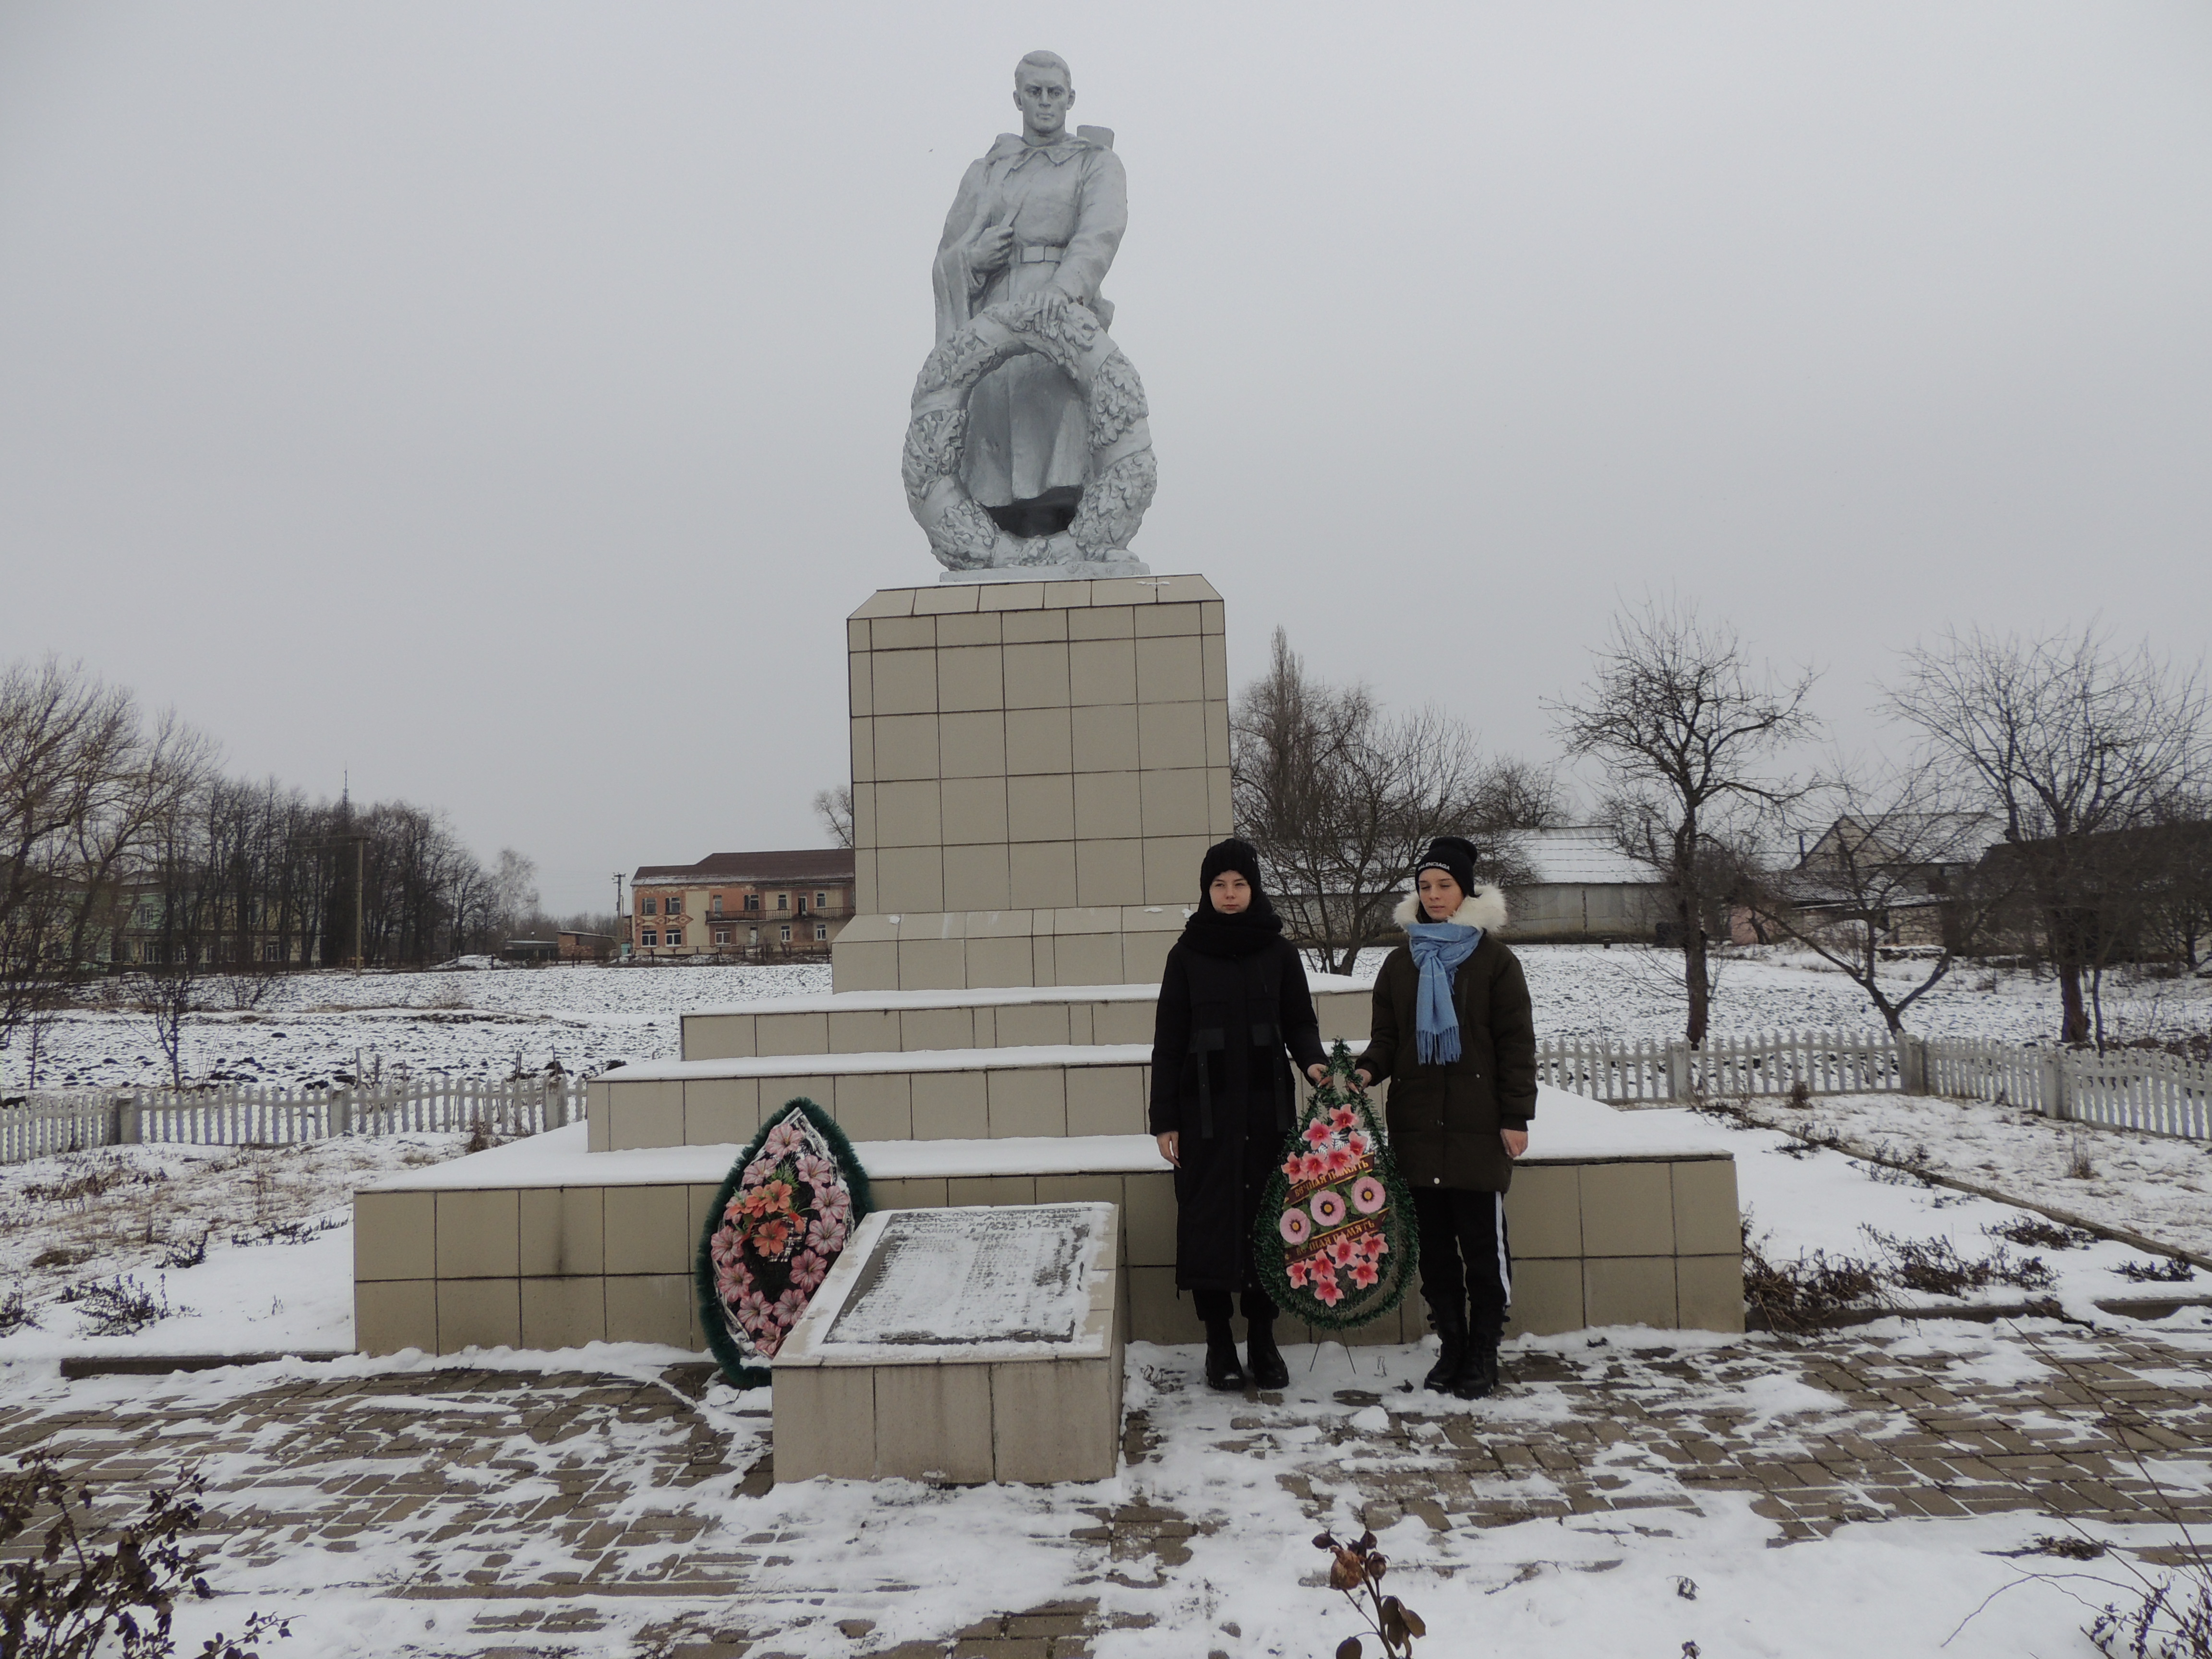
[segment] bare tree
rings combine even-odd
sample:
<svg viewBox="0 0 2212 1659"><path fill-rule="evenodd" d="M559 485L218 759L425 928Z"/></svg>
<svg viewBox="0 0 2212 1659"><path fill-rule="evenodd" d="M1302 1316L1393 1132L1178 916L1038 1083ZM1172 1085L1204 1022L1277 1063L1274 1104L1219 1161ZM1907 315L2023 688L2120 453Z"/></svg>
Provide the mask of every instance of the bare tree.
<svg viewBox="0 0 2212 1659"><path fill-rule="evenodd" d="M112 957L114 934L149 841L208 774L210 745L167 714L148 722L127 690L104 684L81 665L50 659L35 666L19 663L0 674L0 1049L27 1024L33 1037L74 981L101 951Z"/></svg>
<svg viewBox="0 0 2212 1659"><path fill-rule="evenodd" d="M540 911L540 894L536 884L537 869L534 861L513 848L502 848L500 854L498 867L492 878L492 903L498 931L512 937L526 930Z"/></svg>
<svg viewBox="0 0 2212 1659"><path fill-rule="evenodd" d="M850 848L855 847L853 793L850 784L817 790L811 799L811 808L834 844L841 848Z"/></svg>
<svg viewBox="0 0 2212 1659"><path fill-rule="evenodd" d="M1333 686L1311 678L1278 628L1267 672L1242 690L1231 714L1231 763L1235 822L1259 852L1267 884L1280 896L1287 934L1320 955L1325 971L1349 973L1363 949L1391 936L1393 910L1422 850L1439 833L1467 835L1483 852L1486 878L1525 878L1510 831L1535 827L1560 812L1556 790L1542 775L1518 761L1484 763L1466 726L1431 708L1388 717L1365 685Z"/></svg>
<svg viewBox="0 0 2212 1659"><path fill-rule="evenodd" d="M1567 753L1602 762L1613 782L1601 809L1625 854L1656 872L1674 912L1687 999L1686 1038L1692 1047L1701 1047L1707 1033L1713 984L1706 921L1735 879L1744 847L1758 817L1785 807L1802 793L1795 781L1767 771L1779 752L1813 734L1817 722L1804 705L1817 676L1808 669L1785 681L1752 661L1733 627L1704 622L1689 601L1650 601L1614 616L1585 695L1579 702L1547 702Z"/></svg>
<svg viewBox="0 0 2212 1659"><path fill-rule="evenodd" d="M1979 866L1996 826L1985 814L1951 803L1928 765L1892 769L1870 780L1840 764L1831 780L1807 794L1784 821L1806 848L1794 867L1779 872L1749 866L1741 872L1735 896L1763 936L1785 938L1813 951L1844 973L1866 994L1893 1033L1902 1031L1905 1013L1947 976L1959 957L1981 947L2010 895L2001 877ZM1912 982L1903 991L1881 972L1884 944L1893 941L1920 945Z"/></svg>
<svg viewBox="0 0 2212 1659"><path fill-rule="evenodd" d="M2206 943L2212 935L2212 801L2203 796L2175 801L2162 811L2160 820L2149 832L2160 845L2158 866L2146 904L2146 930L2154 951L2168 958L2184 972L2194 972L2206 958Z"/></svg>
<svg viewBox="0 0 2212 1659"><path fill-rule="evenodd" d="M1889 708L1919 729L1929 751L1984 801L2001 823L2013 872L2033 908L2062 992L2061 1041L2082 1043L2093 1036L2082 988L2112 931L2099 921L2110 882L2100 866L2098 838L2154 823L2203 781L2207 763L2205 691L2197 673L2178 676L2145 645L2124 654L2093 623L2076 633L2032 638L1954 633L1906 653L1903 677L1887 695Z"/></svg>

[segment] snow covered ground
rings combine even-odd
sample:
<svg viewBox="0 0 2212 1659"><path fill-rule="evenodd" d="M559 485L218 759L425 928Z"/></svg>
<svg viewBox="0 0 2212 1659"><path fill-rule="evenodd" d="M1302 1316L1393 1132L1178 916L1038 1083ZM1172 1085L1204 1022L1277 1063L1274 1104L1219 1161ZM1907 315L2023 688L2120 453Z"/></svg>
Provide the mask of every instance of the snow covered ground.
<svg viewBox="0 0 2212 1659"><path fill-rule="evenodd" d="M826 965L783 966L580 967L366 975L331 972L244 983L214 979L185 1035L185 1069L190 1080L312 1085L352 1074L356 1063L372 1073L484 1078L540 1069L556 1056L569 1073L598 1071L611 1061L677 1057L681 1012L754 998L816 994L830 988ZM1534 945L1522 948L1541 1033L1555 1036L1674 1037L1683 1024L1678 957L1643 948ZM1714 1006L1715 1032L1879 1027L1879 1018L1855 985L1810 957L1762 951L1727 958ZM2048 978L1971 967L1954 973L1910 1012L1907 1028L1919 1034L2049 1042L2058 1027L2057 988ZM113 1087L158 1080L167 1073L150 1018L128 1012L82 1009L65 1014L45 1036L41 1088ZM2117 1038L2212 1030L2212 981L2168 980L2107 985L2107 1029ZM0 1054L0 1087L22 1088L28 1059L21 1042ZM1357 976L1371 980L1385 953L1365 952ZM258 985L267 988L258 1006L235 1008Z"/></svg>
<svg viewBox="0 0 2212 1659"><path fill-rule="evenodd" d="M0 1364L50 1363L64 1353L328 1352L352 1347L350 1192L376 1176L459 1155L461 1137L413 1135L257 1149L160 1146L109 1148L0 1168L0 1301L18 1293L33 1322L0 1335ZM1832 1256L1875 1254L1866 1228L1911 1241L1943 1240L1970 1260L1999 1248L1990 1229L2024 1214L2008 1205L1917 1182L1840 1152L1809 1148L1790 1135L1675 1109L1621 1112L1547 1089L1531 1142L1541 1152L1548 1130L1581 1146L1607 1133L1675 1148L1711 1146L1735 1155L1741 1205L1770 1260L1820 1249ZM2106 1173L2098 1182L2069 1182L2045 1125L1988 1122L1953 1103L1875 1099L1835 1115L1874 1148L1929 1145L1933 1166L1977 1171L1976 1153L1989 1152L1990 1185L2018 1181L2026 1190L2186 1249L2212 1248L2212 1203L2203 1188L2212 1156L2195 1145L2102 1132L2091 1143ZM2120 1270L2163 1264L2116 1243L2039 1252L2053 1276L2046 1294L2083 1317L2098 1318L2098 1299L2146 1292ZM125 1274L169 1310L134 1334L92 1335L92 1310L62 1296ZM1945 1302L2021 1303L2022 1291L2001 1285L1952 1298L1895 1291L1898 1307ZM1954 1119L1961 1126L1956 1153L1942 1133ZM179 1266L205 1240L204 1260ZM2017 1128L2021 1151L2002 1139Z"/></svg>
<svg viewBox="0 0 2212 1659"><path fill-rule="evenodd" d="M1092 1636L1098 1659L1324 1654L1357 1627L1318 1581L1313 1519L1291 1491L1305 1480L1347 1534L1364 1523L1359 1492L1397 1468L1417 1479L1437 1423L1409 1429L1397 1418L1466 1419L1482 1443L1528 1441L1584 1412L1573 1384L1531 1376L1547 1355L1583 1367L1600 1350L1623 1397L1745 1413L1763 1436L1885 1436L1899 1430L1762 1358L1779 1340L1617 1329L1518 1341L1508 1358L1525 1376L1495 1401L1467 1404L1402 1391L1429 1362L1422 1348L1291 1347L1291 1387L1263 1411L1194 1385L1195 1347L1131 1346L1128 1395L1158 1452L1097 1487L940 1490L903 1483L813 1482L741 1498L738 1477L763 1447L765 1395L712 1388L698 1410L729 1442L721 1474L679 1495L638 1486L639 1510L673 1504L713 1518L703 1547L773 1540L733 1617L779 1632L776 1652L841 1658L857 1650L834 1620L874 1620L865 1650L945 1636L975 1620L1072 1595L1158 1622ZM129 1414L173 1407L212 1431L280 1382L389 1377L382 1412L465 1413L471 1458L532 1503L562 1457L590 1456L617 1470L650 1450L648 1425L556 1445L510 1412L495 1384L457 1403L433 1389L459 1361L411 1356L63 1382L63 1354L341 1350L350 1344L349 1190L370 1174L454 1155L455 1137L420 1137L257 1151L133 1146L0 1170L0 1302L20 1291L37 1322L0 1337L0 1398L39 1410ZM1397 1590L1429 1623L1425 1652L1705 1655L2085 1655L2079 1579L2043 1583L2015 1553L2064 1526L2024 1500L2001 1515L1861 1522L1791 1549L1747 1493L1708 1490L1691 1504L1437 1529L1411 1513L1378 1522ZM1623 1135L1733 1152L1747 1211L1770 1256L1869 1254L1869 1229L1985 1255L2009 1206L1919 1183L1780 1133L1672 1109L1619 1115ZM298 1648L319 1654L462 1653L513 1641L472 1633L484 1603L394 1596L419 1566L445 1511L330 1543L311 1535L222 1563L223 1607L182 1611L188 1643L243 1604L294 1615ZM1884 1352L1917 1354L1960 1395L2042 1376L2055 1350L2098 1358L2087 1334L2044 1321L1866 1327ZM2192 1309L2152 1327L2098 1310L2098 1299L2145 1292L2120 1273L2139 1253L2100 1243L2041 1253L2068 1313L2212 1360L2212 1324ZM1070 1543L1087 1507L1150 1503L1200 1523L1184 1555L1103 1569L1097 1553ZM161 1288L171 1311L136 1334L93 1338L65 1289L121 1272ZM485 1364L650 1379L684 1353L633 1345L600 1345L559 1356L481 1356ZM665 1606L635 1595L605 1598L589 1651L625 1651ZM2145 1176L2130 1224L2153 1232L2202 1213L2194 1188ZM529 1528L499 1531L497 1562L544 1574L590 1569ZM1816 1103L1855 1132L1901 1140L1907 1125L1879 1114L1927 1103ZM323 1498L298 1482L254 1492L290 1528ZM2095 1143L2109 1162L2172 1151L2177 1169L2205 1153L2109 1134ZM210 1464L216 1481L252 1479L283 1439L270 1431L253 1457L229 1451ZM1551 1123L1586 1138L1607 1109L1548 1097ZM2113 1543L2148 1547L2172 1539L2147 1512L2141 1526L2096 1528ZM1613 1466L1631 1496L1663 1479L1624 1445ZM2206 1485L2202 1464L2176 1458L2161 1466L2178 1488ZM1551 1478L1535 1468L1495 1489L1540 1498ZM206 1238L204 1261L164 1267L164 1255ZM2018 1304L2021 1292L1999 1286L1965 1299Z"/></svg>
<svg viewBox="0 0 2212 1659"><path fill-rule="evenodd" d="M158 1145L108 1148L0 1167L0 1370L10 1360L53 1360L62 1354L331 1352L353 1347L352 1191L376 1176L453 1158L465 1149L462 1135L410 1134L320 1141L269 1149ZM149 1297L161 1315L139 1331L99 1334L104 1299L82 1300L87 1289L103 1285ZM10 1296L21 1296L24 1321L9 1331Z"/></svg>
<svg viewBox="0 0 2212 1659"><path fill-rule="evenodd" d="M1681 1036L1684 1006L1680 955L1644 947L1518 946L1531 991L1539 1032L1547 1036L1671 1039ZM1711 1013L1714 1034L1814 1029L1882 1030L1880 1016L1856 984L1810 954L1762 950L1724 954ZM2059 1029L2059 997L2055 980L1967 965L1951 973L1905 1014L1906 1029L1917 1036L2051 1042ZM2114 1040L2212 1029L2212 981L2182 979L2120 982L2116 975L2107 981L2105 1000L2107 1033ZM1919 981L1910 963L1894 968L1899 995ZM1364 954L1359 976L1379 972L1382 952Z"/></svg>
<svg viewBox="0 0 2212 1659"><path fill-rule="evenodd" d="M1755 1119L1815 1142L1829 1137L1888 1161L1925 1163L1942 1174L2108 1226L2134 1231L2201 1255L2212 1255L2212 1145L2126 1131L2067 1124L1990 1103L1893 1095L1816 1097L1802 1109L1778 1101L1753 1099L1743 1110Z"/></svg>

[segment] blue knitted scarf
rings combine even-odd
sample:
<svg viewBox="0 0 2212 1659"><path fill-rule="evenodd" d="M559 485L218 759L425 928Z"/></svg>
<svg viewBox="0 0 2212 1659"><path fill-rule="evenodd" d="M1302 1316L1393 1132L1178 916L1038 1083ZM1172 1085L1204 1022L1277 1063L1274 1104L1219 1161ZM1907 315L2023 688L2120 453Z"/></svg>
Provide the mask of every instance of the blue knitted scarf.
<svg viewBox="0 0 2212 1659"><path fill-rule="evenodd" d="M1420 973L1416 1006L1416 1056L1420 1064L1448 1064L1460 1060L1462 1053L1461 1036L1452 993L1455 973L1473 954L1484 935L1481 927L1455 923L1413 922L1407 927L1410 952Z"/></svg>

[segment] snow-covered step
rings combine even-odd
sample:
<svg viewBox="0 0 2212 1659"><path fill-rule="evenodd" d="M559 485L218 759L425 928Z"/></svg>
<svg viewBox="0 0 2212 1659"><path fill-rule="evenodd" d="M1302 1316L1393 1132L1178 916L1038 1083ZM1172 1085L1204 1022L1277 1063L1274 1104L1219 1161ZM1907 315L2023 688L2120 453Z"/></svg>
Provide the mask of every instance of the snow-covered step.
<svg viewBox="0 0 2212 1659"><path fill-rule="evenodd" d="M805 1097L827 1111L853 1140L890 1141L1144 1134L1152 1047L1139 1042L775 1056L643 1063L605 1073L588 1087L589 1146L593 1152L746 1141L763 1120L795 1097Z"/></svg>
<svg viewBox="0 0 2212 1659"><path fill-rule="evenodd" d="M682 1056L686 1060L1039 1046L1149 1042L1158 984L988 989L854 992L759 1000L685 1014L682 1020ZM1325 1041L1367 1036L1371 993L1358 981L1340 976L1313 975L1310 980Z"/></svg>

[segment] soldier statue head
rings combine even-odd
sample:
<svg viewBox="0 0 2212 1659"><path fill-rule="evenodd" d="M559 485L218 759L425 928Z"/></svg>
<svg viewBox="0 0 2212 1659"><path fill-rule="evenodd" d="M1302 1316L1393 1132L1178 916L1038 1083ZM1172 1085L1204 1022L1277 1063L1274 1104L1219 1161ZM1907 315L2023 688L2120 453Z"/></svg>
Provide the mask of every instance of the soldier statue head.
<svg viewBox="0 0 2212 1659"><path fill-rule="evenodd" d="M1042 51L1029 52L1015 68L1013 100L1023 116L1025 137L1035 143L1051 143L1064 132L1066 115L1074 100L1072 74L1064 58L1054 52Z"/></svg>

